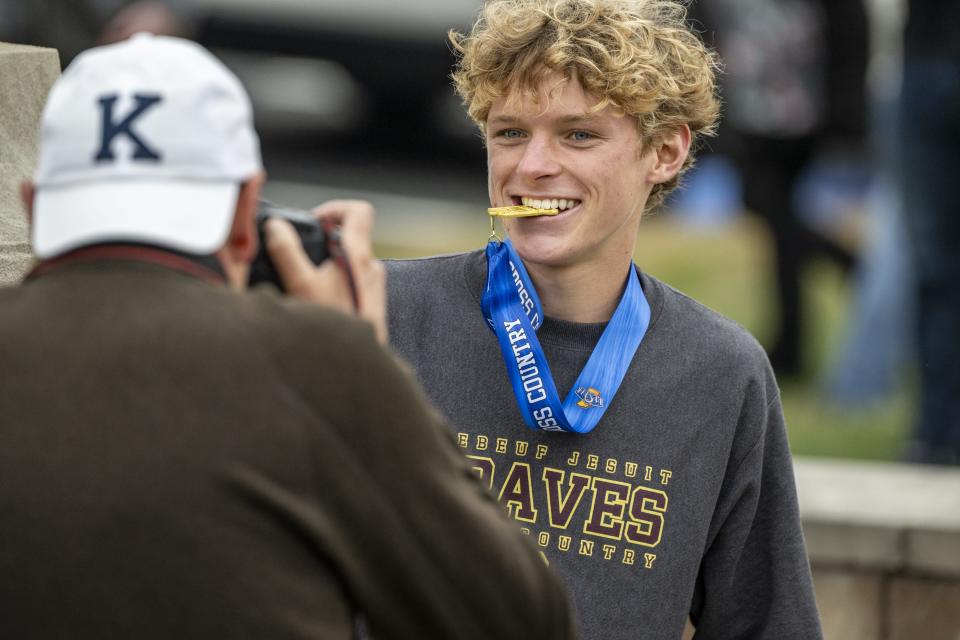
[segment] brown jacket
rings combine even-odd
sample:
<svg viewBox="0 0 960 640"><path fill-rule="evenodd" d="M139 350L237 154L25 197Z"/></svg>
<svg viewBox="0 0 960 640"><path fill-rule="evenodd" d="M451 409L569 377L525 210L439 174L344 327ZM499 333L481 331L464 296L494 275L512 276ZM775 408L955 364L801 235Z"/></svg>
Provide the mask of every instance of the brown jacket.
<svg viewBox="0 0 960 640"><path fill-rule="evenodd" d="M244 295L163 266L130 261L103 260L65 264L18 287L0 291L0 637L141 638L347 638L356 633L358 618L375 638L566 638L573 634L564 592L535 549L476 480L425 397L387 351L377 346L367 325L314 306L290 301L266 289Z"/></svg>

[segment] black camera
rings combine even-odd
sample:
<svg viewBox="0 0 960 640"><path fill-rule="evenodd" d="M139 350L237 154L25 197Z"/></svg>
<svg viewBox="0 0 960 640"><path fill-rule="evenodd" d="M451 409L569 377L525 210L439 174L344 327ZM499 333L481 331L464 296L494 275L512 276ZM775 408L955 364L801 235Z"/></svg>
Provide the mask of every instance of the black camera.
<svg viewBox="0 0 960 640"><path fill-rule="evenodd" d="M282 291L285 290L266 249L264 226L269 218L281 218L291 223L299 236L304 249L308 257L317 266L330 256L330 237L319 220L306 211L281 206L261 199L256 217L256 224L259 241L258 252L251 264L248 284L252 285L263 282L269 282Z"/></svg>

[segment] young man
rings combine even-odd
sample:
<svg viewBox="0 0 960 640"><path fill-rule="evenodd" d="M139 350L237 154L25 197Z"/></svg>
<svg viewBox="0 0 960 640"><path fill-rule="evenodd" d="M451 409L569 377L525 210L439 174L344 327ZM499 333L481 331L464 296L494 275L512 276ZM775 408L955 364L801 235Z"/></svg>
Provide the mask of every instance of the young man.
<svg viewBox="0 0 960 640"><path fill-rule="evenodd" d="M538 215L503 221L511 244L494 239L483 252L388 263L389 314L393 345L412 363L430 396L456 427L457 440L476 471L536 543L572 591L582 638L679 638L689 617L703 638L818 638L820 630L799 520L792 468L777 386L762 349L746 331L640 271L631 263L641 215L661 202L691 161L690 147L716 124L715 60L685 24L682 5L660 0L491 0L468 36L453 35L460 59L453 79L484 136L488 157L490 203L495 207L530 205Z"/></svg>
<svg viewBox="0 0 960 640"><path fill-rule="evenodd" d="M537 552L477 482L435 412L375 334L385 339L383 271L370 252L371 208L356 202L331 202L317 212L342 222L343 244L359 290L361 321L316 304L284 298L268 287L241 294L258 243L254 220L263 171L248 98L236 77L200 46L184 40L143 35L81 54L54 86L44 112L36 182L23 190L32 213L32 246L42 261L21 286L0 289L0 505L4 520L0 559L0 638L353 638L363 628L376 638L571 638L566 595ZM267 246L288 292L300 298L351 308L351 297L340 267L331 260L314 269L290 226L271 220Z"/></svg>

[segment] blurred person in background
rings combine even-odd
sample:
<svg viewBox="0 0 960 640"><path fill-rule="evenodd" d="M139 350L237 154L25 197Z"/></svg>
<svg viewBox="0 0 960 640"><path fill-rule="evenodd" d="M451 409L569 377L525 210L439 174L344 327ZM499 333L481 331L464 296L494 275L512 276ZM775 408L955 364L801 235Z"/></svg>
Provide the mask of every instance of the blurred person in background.
<svg viewBox="0 0 960 640"><path fill-rule="evenodd" d="M796 196L798 181L818 153L860 156L867 128L865 87L868 40L866 12L861 0L699 0L694 5L696 19L706 26L708 40L712 38L725 68L722 76L725 115L715 150L732 155L741 172L744 204L768 223L772 239L777 297L774 335L767 346L771 362L778 374L791 375L803 373L805 347L804 316L807 312L800 281L805 265L818 253L836 260L846 269L854 264L849 250L804 223Z"/></svg>
<svg viewBox="0 0 960 640"><path fill-rule="evenodd" d="M883 5L874 4L870 13L872 40L869 78L870 142L872 177L865 201L866 227L853 280L854 289L844 339L838 350L838 357L824 377L825 392L832 401L845 408L868 408L888 400L901 387L913 362L914 304L911 252L904 217L898 167L900 154L899 123L903 22L904 7L895 1Z"/></svg>
<svg viewBox="0 0 960 640"><path fill-rule="evenodd" d="M61 65L66 66L76 54L88 47L118 42L140 31L161 35L190 36L193 8L191 0L0 0L0 40L53 48L59 50Z"/></svg>
<svg viewBox="0 0 960 640"><path fill-rule="evenodd" d="M903 193L904 214L913 259L917 349L920 378L920 411L907 458L916 462L960 464L960 192L956 184L960 171L960 4L954 0L909 0L904 42L903 76L899 128L899 175Z"/></svg>
<svg viewBox="0 0 960 640"><path fill-rule="evenodd" d="M716 59L687 25L684 5L666 0L490 0L469 34L450 34L460 58L454 73L456 88L485 139L490 204L496 208L526 205L529 217L504 219L508 239L492 238L485 251L387 263L392 344L412 363L428 393L456 428L458 442L481 477L528 532L572 590L581 636L596 640L680 638L689 617L702 638L818 638L821 634L798 512L794 478L777 385L762 347L743 329L638 269L631 261L643 214L659 205L693 161L691 148L713 131L719 112L714 76Z"/></svg>
<svg viewBox="0 0 960 640"><path fill-rule="evenodd" d="M566 594L535 549L472 474L445 427L394 355L387 350L383 268L371 254L372 209L364 203L334 200L316 213L341 225L342 245L359 294L356 308L341 261L329 260L314 268L290 225L272 219L265 230L269 253L294 301L265 286L243 293L259 240L255 219L263 171L249 100L239 81L205 49L187 40L141 34L119 44L89 50L76 58L52 89L43 116L35 183L23 185L24 204L32 211L32 245L41 262L20 286L0 289L0 506L4 518L0 563L0 638L354 638L572 638Z"/></svg>

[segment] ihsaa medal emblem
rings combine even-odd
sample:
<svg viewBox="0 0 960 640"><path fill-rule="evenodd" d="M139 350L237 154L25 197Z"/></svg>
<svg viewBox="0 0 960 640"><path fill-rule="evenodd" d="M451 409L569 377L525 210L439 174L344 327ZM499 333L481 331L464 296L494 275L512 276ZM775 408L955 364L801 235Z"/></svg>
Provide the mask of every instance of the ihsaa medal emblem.
<svg viewBox="0 0 960 640"><path fill-rule="evenodd" d="M595 407L602 408L604 404L604 401L599 390L589 387L580 387L575 390L575 395L580 399L576 404L580 407L585 409Z"/></svg>

